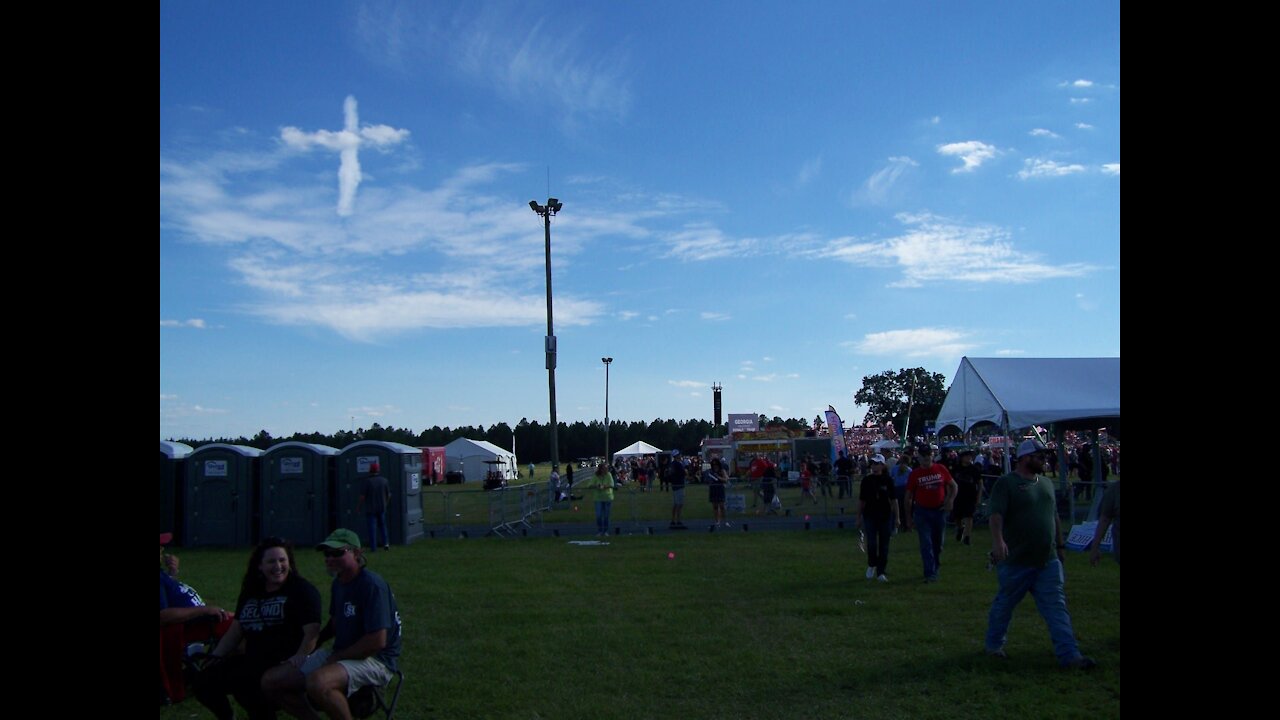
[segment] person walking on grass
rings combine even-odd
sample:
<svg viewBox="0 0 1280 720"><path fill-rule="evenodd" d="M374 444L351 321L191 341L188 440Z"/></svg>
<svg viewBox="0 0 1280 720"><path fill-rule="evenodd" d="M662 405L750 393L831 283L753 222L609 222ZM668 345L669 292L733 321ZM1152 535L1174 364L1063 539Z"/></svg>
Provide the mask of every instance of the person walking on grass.
<svg viewBox="0 0 1280 720"><path fill-rule="evenodd" d="M725 514L726 492L728 484L728 473L723 469L722 461L718 458L713 458L708 468L703 473L703 479L709 486L709 500L713 508L713 527L728 527Z"/></svg>
<svg viewBox="0 0 1280 720"><path fill-rule="evenodd" d="M909 529L914 526L919 529L920 550L925 582L929 583L938 581L946 514L950 512L957 492L957 485L945 467L932 461L933 451L929 446L922 444L918 450L921 465L909 475L905 496Z"/></svg>
<svg viewBox="0 0 1280 720"><path fill-rule="evenodd" d="M994 658L1008 659L1004 647L1015 606L1030 592L1048 628L1059 664L1064 669L1090 669L1096 666L1095 660L1081 655L1066 604L1063 567L1065 551L1052 480L1039 475L1044 469L1044 444L1030 438L1017 447L1017 464L1012 472L998 479L992 489L990 503L991 556L996 565L999 587L990 609L985 642L985 652Z"/></svg>
<svg viewBox="0 0 1280 720"><path fill-rule="evenodd" d="M589 486L595 491L595 501L597 536L606 538L609 533L611 508L614 497L615 479L607 464L602 463L597 466L593 477Z"/></svg>
<svg viewBox="0 0 1280 720"><path fill-rule="evenodd" d="M867 551L867 564L866 577L869 581L874 578L881 582L888 582L886 572L890 540L894 528L898 522L898 505L894 492L893 481L887 473L885 457L877 453L870 459L870 472L862 478L860 485L858 523L864 534Z"/></svg>

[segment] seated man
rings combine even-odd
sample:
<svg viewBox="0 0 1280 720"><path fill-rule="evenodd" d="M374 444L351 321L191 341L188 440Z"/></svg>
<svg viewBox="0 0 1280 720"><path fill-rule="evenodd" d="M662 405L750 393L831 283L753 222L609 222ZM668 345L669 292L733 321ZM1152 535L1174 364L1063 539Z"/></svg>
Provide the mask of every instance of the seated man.
<svg viewBox="0 0 1280 720"><path fill-rule="evenodd" d="M186 690L182 672L182 662L188 644L221 636L231 624L232 616L220 607L206 605L194 589L176 579L179 569L178 557L164 553L164 546L172 541L172 533L160 533L160 586L159 598L161 703L178 702L185 698Z"/></svg>
<svg viewBox="0 0 1280 720"><path fill-rule="evenodd" d="M362 687L387 685L396 669L401 645L401 623L395 599L386 582L377 574L366 569L360 539L354 531L339 528L316 548L324 552L326 568L334 578L331 589L330 622L335 634L333 649L318 649L308 657L300 669L286 664L271 669L263 677L263 688L267 695L288 712L298 718L318 718L318 710L333 718L352 718L347 698Z"/></svg>

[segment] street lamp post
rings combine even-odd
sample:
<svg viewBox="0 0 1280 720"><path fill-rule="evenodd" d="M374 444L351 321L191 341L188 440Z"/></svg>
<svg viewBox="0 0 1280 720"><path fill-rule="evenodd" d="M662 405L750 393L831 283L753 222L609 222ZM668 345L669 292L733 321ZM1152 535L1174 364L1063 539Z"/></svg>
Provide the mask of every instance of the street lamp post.
<svg viewBox="0 0 1280 720"><path fill-rule="evenodd" d="M540 205L534 199L529 202L530 208L544 219L545 239L546 300L547 308L547 332L544 342L549 388L551 462L554 469L558 466L558 435L555 388L556 340L553 327L552 289L550 230L550 221L564 206L557 198L548 198L546 205Z"/></svg>
<svg viewBox="0 0 1280 720"><path fill-rule="evenodd" d="M603 357L602 361L604 364L606 371L605 418L605 458L607 466L612 467L611 457L609 453L609 434L610 430L609 407L609 371L613 358L609 357Z"/></svg>

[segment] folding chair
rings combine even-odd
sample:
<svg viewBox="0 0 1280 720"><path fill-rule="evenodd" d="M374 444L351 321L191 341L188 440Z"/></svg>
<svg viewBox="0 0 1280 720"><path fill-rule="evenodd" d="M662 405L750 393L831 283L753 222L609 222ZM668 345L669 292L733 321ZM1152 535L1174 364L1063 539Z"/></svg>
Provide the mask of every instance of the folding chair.
<svg viewBox="0 0 1280 720"><path fill-rule="evenodd" d="M393 674L393 678L383 687L365 686L348 698L348 703L353 715L358 718L369 718L377 712L382 712L387 720L392 720L404 680L403 672L397 669ZM391 702L387 703L386 696L391 693Z"/></svg>

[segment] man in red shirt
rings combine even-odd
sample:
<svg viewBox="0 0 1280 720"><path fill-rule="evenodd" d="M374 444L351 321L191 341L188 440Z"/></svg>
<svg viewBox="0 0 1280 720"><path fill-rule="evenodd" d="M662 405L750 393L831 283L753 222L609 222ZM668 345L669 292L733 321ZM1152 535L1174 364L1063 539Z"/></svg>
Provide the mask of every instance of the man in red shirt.
<svg viewBox="0 0 1280 720"><path fill-rule="evenodd" d="M904 498L908 528L918 527L918 531L925 583L938 581L938 576L946 515L951 512L953 502L958 491L958 485L944 466L933 462L933 450L927 445L921 445L918 451L920 466L912 471L909 477Z"/></svg>

